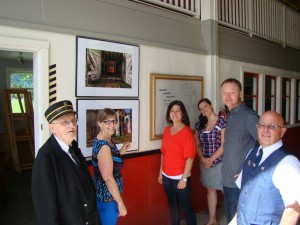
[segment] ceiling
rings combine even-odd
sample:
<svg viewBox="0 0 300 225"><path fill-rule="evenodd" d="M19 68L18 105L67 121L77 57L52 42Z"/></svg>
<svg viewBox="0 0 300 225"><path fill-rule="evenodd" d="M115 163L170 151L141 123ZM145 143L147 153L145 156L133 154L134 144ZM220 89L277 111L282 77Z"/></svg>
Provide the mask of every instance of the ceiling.
<svg viewBox="0 0 300 225"><path fill-rule="evenodd" d="M300 12L300 0L280 0L285 3L291 7L299 12Z"/></svg>
<svg viewBox="0 0 300 225"><path fill-rule="evenodd" d="M8 51L0 50L0 60L6 59L15 60L13 59L17 60L20 53L15 51ZM26 52L22 52L22 54L24 61L28 60L28 61L33 59L33 53Z"/></svg>

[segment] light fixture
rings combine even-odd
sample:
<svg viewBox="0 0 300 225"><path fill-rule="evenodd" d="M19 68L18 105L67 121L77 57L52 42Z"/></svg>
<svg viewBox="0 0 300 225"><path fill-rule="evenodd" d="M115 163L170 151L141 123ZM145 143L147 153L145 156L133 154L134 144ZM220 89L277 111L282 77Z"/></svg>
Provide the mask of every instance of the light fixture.
<svg viewBox="0 0 300 225"><path fill-rule="evenodd" d="M19 54L17 58L17 60L20 64L24 64L25 63L24 58L22 52L19 52Z"/></svg>

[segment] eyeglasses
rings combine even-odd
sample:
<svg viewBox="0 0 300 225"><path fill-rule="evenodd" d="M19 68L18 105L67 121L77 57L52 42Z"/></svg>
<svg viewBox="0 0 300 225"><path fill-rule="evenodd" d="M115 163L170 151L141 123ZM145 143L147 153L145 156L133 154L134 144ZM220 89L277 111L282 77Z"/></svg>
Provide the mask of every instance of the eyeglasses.
<svg viewBox="0 0 300 225"><path fill-rule="evenodd" d="M278 128L284 128L282 127L277 125L269 124L269 125L258 123L257 125L259 129L263 129L267 128L269 130L274 130Z"/></svg>
<svg viewBox="0 0 300 225"><path fill-rule="evenodd" d="M103 123L105 123L107 125L111 125L111 123L116 124L119 122L116 120L104 120Z"/></svg>
<svg viewBox="0 0 300 225"><path fill-rule="evenodd" d="M69 127L72 122L72 125L76 126L78 121L78 119L74 119L70 121L65 121L54 123L50 123L53 124L59 124L64 127Z"/></svg>

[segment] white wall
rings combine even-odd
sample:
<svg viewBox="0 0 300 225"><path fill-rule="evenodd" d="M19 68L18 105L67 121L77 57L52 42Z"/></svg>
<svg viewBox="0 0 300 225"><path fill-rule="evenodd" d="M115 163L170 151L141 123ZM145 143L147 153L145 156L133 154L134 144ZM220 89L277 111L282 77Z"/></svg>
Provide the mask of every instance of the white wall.
<svg viewBox="0 0 300 225"><path fill-rule="evenodd" d="M199 54L171 50L146 46L140 46L140 63L139 86L140 115L139 134L139 141L140 151L160 149L160 141L150 141L150 73L202 76L204 77L204 96L208 95L209 88L205 88L212 85L205 83L207 71L207 57ZM76 36L34 30L13 28L12 27L0 26L0 36L20 38L49 42L49 65L56 64L57 78L57 100L70 99L76 108L75 86L76 72ZM48 106L47 100L39 106L42 115ZM43 92L48 94L48 86L43 87ZM44 118L43 125L47 130L47 122ZM47 137L42 136L41 143L44 143ZM36 146L37 149L41 146Z"/></svg>
<svg viewBox="0 0 300 225"><path fill-rule="evenodd" d="M219 90L220 85L224 79L231 77L237 78L242 81L242 75L244 71L268 74L273 75L282 75L292 77L300 76L299 73L263 66L221 58L217 60L217 77L216 81L210 77L211 66L209 62L209 56L199 54L141 45L140 50L139 96L140 106L139 142L140 151L159 149L161 140L150 141L150 73L181 75L203 76L204 80L204 97L210 98L218 108L222 105ZM14 28L5 26L0 26L0 36L38 41L49 42L49 65L57 64L57 100L70 99L76 108L75 86L76 72L76 36L56 33L25 29ZM43 113L48 106L48 100L39 105L41 117L44 117ZM42 88L43 94L48 95L48 85ZM47 121L44 119L42 123L45 129L47 129ZM49 135L41 137L41 143L43 143ZM213 87L217 87L215 91Z"/></svg>
<svg viewBox="0 0 300 225"><path fill-rule="evenodd" d="M140 115L140 151L155 149L159 149L161 144L161 140L150 141L150 73L164 74L181 75L199 76L203 76L204 80L204 95L205 97L210 90L206 87L210 87L212 85L206 83L207 70L206 67L207 57L202 55L182 52L146 46L140 46L140 79L139 83ZM197 107L194 109L198 111Z"/></svg>

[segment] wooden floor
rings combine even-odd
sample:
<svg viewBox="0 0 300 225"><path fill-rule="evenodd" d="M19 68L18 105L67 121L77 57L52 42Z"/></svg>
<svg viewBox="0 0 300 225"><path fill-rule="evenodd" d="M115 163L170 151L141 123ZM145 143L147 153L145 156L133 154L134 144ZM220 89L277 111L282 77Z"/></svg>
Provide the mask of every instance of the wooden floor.
<svg viewBox="0 0 300 225"><path fill-rule="evenodd" d="M217 216L218 224L221 225L227 225L225 213L225 210L222 204L217 210ZM208 215L208 211L206 210L196 214L197 220L197 225L205 225L208 221L209 216Z"/></svg>
<svg viewBox="0 0 300 225"><path fill-rule="evenodd" d="M34 209L32 204L31 195L31 170L26 170L19 174L14 171L10 169L5 169L6 185L6 189L3 195L0 196L0 224L11 225L34 225ZM226 225L225 209L222 204L217 210L217 216L219 225ZM197 225L204 225L208 220L208 213L206 210L196 214L197 218ZM181 225L186 225L185 221L181 221ZM300 225L300 220L297 224Z"/></svg>
<svg viewBox="0 0 300 225"><path fill-rule="evenodd" d="M32 204L31 195L31 170L26 170L19 174L14 171L10 169L5 169L5 178L6 184L4 193L1 194L0 199L1 200L0 205L0 224L15 225L34 225L34 209Z"/></svg>

